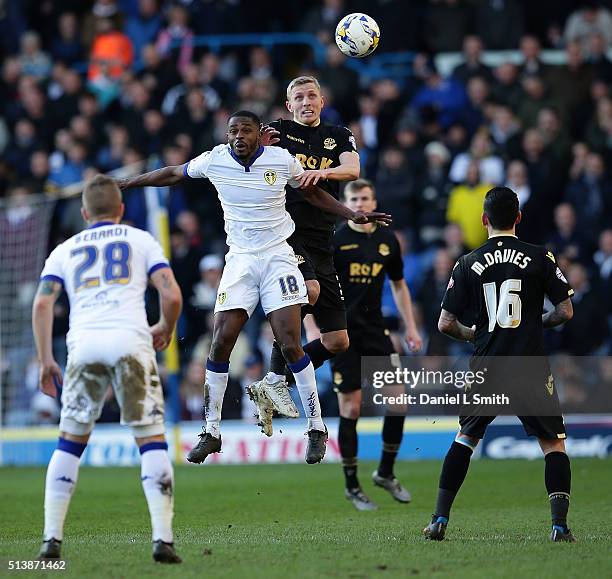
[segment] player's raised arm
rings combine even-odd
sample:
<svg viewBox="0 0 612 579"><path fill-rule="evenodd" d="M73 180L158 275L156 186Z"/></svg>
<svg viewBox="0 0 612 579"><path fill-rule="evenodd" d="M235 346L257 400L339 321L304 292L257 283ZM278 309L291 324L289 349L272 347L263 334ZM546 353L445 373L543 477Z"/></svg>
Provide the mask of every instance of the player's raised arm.
<svg viewBox="0 0 612 579"><path fill-rule="evenodd" d="M121 190L135 187L140 187L151 186L158 187L171 186L180 182L188 176L186 172L187 164L172 166L165 167L133 177L117 180L117 184Z"/></svg>
<svg viewBox="0 0 612 579"><path fill-rule="evenodd" d="M546 329L552 328L565 323L572 319L573 315L573 306L570 298L568 298L555 305L554 309L543 314L542 319L543 328Z"/></svg>
<svg viewBox="0 0 612 579"><path fill-rule="evenodd" d="M365 213L353 211L340 202L324 190L314 185L303 190L304 198L313 205L323 210L348 220L361 224L375 222L384 225L389 225L392 221L392 216L386 213L374 212Z"/></svg>
<svg viewBox="0 0 612 579"><path fill-rule="evenodd" d="M153 345L156 351L164 350L169 344L182 308L182 295L171 268L166 267L157 270L151 274L151 282L158 291L160 299L160 318L158 322L151 327L151 333L153 337Z"/></svg>
<svg viewBox="0 0 612 579"><path fill-rule="evenodd" d="M40 366L39 386L42 392L53 397L57 396L56 385L62 385L62 372L53 355L52 346L52 334L54 310L54 305L61 292L62 286L60 282L49 279L42 279L39 284L38 290L33 303L32 324L38 358Z"/></svg>

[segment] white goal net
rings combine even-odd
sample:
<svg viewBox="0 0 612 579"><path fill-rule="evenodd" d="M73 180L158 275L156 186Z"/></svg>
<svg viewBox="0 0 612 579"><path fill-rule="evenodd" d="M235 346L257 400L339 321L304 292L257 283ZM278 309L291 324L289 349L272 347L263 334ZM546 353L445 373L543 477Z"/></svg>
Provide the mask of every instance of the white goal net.
<svg viewBox="0 0 612 579"><path fill-rule="evenodd" d="M55 201L42 195L17 195L0 200L0 425L20 426L33 423L37 396L37 365L31 323L31 309L40 273L47 255L50 223Z"/></svg>

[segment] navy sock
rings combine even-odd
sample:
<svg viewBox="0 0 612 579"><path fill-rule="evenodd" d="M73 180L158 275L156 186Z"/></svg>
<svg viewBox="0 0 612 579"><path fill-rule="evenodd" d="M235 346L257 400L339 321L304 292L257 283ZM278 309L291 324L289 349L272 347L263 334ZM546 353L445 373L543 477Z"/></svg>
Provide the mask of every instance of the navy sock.
<svg viewBox="0 0 612 579"><path fill-rule="evenodd" d="M397 455L399 451L403 435L403 431L405 416L385 416L384 420L382 433L383 445L383 450L378 468L378 475L385 477L393 477L393 469Z"/></svg>
<svg viewBox="0 0 612 579"><path fill-rule="evenodd" d="M342 459L346 488L358 488L359 484L357 476L357 463L358 441L357 433L356 429L357 419L352 419L340 417L338 437L339 447Z"/></svg>

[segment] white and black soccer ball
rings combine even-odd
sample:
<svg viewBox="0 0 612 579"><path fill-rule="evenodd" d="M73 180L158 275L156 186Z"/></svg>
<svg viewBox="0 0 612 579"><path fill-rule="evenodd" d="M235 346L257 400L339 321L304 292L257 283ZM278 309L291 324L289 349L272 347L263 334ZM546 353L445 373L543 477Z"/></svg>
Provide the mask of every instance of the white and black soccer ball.
<svg viewBox="0 0 612 579"><path fill-rule="evenodd" d="M379 27L375 20L363 13L352 13L342 18L336 28L335 36L337 45L341 52L347 56L352 57L361 58L369 55L377 48L380 38L380 32Z"/></svg>

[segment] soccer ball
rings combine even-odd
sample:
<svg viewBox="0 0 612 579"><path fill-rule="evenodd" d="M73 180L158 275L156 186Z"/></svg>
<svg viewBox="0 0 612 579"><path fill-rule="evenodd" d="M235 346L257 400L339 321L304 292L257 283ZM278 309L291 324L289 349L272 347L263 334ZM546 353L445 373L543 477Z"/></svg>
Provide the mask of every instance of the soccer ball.
<svg viewBox="0 0 612 579"><path fill-rule="evenodd" d="M347 56L361 58L370 54L377 48L380 37L380 32L377 22L367 15L362 13L352 13L342 18L336 28L336 43L341 52Z"/></svg>

